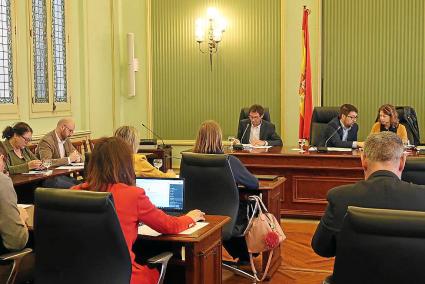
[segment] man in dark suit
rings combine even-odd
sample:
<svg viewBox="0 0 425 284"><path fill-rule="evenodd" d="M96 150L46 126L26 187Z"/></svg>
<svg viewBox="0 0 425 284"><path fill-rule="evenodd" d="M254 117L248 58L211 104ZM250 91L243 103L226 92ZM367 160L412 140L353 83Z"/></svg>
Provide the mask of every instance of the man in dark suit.
<svg viewBox="0 0 425 284"><path fill-rule="evenodd" d="M325 131L323 132L321 144L323 146L335 147L348 148L354 148L363 147L363 142L357 141L358 126L356 122L358 114L358 111L356 107L350 104L343 104L340 108L339 116L334 118L329 122Z"/></svg>
<svg viewBox="0 0 425 284"><path fill-rule="evenodd" d="M276 133L274 124L271 123L263 119L264 113L264 108L259 105L252 105L249 110L249 119L244 119L239 122L238 131L238 139L235 140L234 143L251 144L255 146L282 146L283 144L281 139L277 133Z"/></svg>
<svg viewBox="0 0 425 284"><path fill-rule="evenodd" d="M329 191L327 195L328 204L325 213L320 222L312 239L312 248L319 256L330 257L335 256L338 248L338 235L342 227L345 214L348 206L356 206L360 207L403 210L425 211L425 186L405 182L400 179L406 160L402 140L395 134L391 132L381 132L372 134L366 139L364 151L361 155L361 160L365 175L365 180L349 185L339 186Z"/></svg>

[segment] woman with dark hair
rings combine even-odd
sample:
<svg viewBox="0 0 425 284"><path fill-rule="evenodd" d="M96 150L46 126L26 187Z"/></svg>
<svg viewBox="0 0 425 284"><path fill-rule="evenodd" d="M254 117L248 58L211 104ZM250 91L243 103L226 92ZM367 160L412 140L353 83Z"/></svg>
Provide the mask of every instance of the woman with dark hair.
<svg viewBox="0 0 425 284"><path fill-rule="evenodd" d="M193 210L183 216L177 217L170 216L154 206L145 194L144 190L135 186L135 177L133 163L133 152L128 143L118 137L100 139L93 151L88 166L88 175L85 183L72 188L93 191L111 192L113 197L117 214L129 251L132 263L132 269L131 284L140 283L156 283L159 277L158 271L139 264L135 262L135 255L131 249L137 237L138 224L143 223L155 230L162 233L176 234L194 225L196 221L204 220L204 213L199 210Z"/></svg>
<svg viewBox="0 0 425 284"><path fill-rule="evenodd" d="M222 132L218 123L212 120L209 120L202 123L199 129L193 152L197 153L212 154L223 154L224 152L222 141ZM236 184L245 186L248 189L257 189L259 186L258 179L249 172L239 159L238 160L235 156L229 155L229 162ZM247 246L244 237L234 237L229 240L223 242L223 244L226 249L233 258L238 258L238 264L247 264L249 261L249 256ZM239 210L246 209L247 203L243 201L240 202ZM239 225L247 225L245 224L236 224Z"/></svg>
<svg viewBox="0 0 425 284"><path fill-rule="evenodd" d="M370 133L377 133L383 131L390 131L395 133L402 139L403 143L407 143L408 141L407 131L404 125L400 124L399 121L398 114L394 106L389 104L385 104L380 107L378 111L379 116L379 120L373 126Z"/></svg>
<svg viewBox="0 0 425 284"><path fill-rule="evenodd" d="M2 137L6 140L2 142L6 152L7 162L6 160L7 168L10 174L23 173L30 171L28 170L38 169L42 167L42 161L38 160L36 156L26 147L32 138L33 131L27 123L23 122L19 122L12 126L8 126L3 130Z"/></svg>

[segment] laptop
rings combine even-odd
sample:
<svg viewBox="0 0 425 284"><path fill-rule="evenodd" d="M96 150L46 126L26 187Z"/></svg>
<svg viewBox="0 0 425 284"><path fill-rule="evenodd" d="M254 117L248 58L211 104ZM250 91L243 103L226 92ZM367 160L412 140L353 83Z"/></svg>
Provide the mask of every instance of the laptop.
<svg viewBox="0 0 425 284"><path fill-rule="evenodd" d="M161 209L168 214L178 216L184 213L184 178L148 178L136 177L136 186L144 189L146 194L150 200L157 208Z"/></svg>

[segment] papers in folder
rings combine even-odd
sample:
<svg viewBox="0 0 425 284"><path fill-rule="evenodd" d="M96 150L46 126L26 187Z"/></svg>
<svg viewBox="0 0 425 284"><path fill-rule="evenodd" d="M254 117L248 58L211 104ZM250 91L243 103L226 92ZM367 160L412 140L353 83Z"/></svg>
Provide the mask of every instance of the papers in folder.
<svg viewBox="0 0 425 284"><path fill-rule="evenodd" d="M139 226L138 229L138 233L139 235L152 236L159 236L162 234L154 230L148 226L143 224L144 225ZM189 235L202 228L209 224L208 222L197 222L194 226L190 228L179 233L179 235Z"/></svg>

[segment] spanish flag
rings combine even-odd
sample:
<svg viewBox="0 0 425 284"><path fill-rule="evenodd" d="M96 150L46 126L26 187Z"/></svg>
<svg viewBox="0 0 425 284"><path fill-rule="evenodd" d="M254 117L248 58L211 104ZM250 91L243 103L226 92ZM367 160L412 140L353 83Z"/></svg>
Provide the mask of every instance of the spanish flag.
<svg viewBox="0 0 425 284"><path fill-rule="evenodd" d="M302 35L302 52L301 71L301 75L299 91L300 100L299 109L300 113L299 128L299 139L309 139L310 133L310 127L312 112L312 98L311 75L310 52L309 40L308 23L308 18L310 11L304 6L303 14Z"/></svg>

